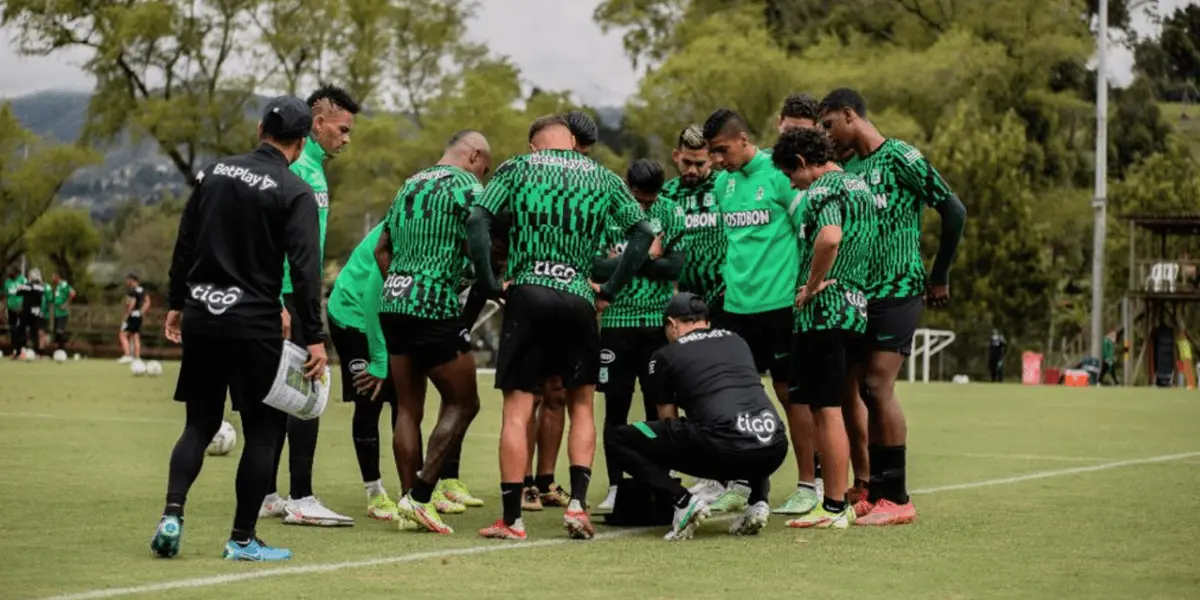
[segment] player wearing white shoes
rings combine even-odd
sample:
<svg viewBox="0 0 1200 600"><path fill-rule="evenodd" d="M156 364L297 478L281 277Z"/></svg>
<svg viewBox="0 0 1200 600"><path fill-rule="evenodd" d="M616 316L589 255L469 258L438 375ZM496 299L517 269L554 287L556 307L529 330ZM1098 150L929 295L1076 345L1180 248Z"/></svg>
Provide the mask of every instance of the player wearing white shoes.
<svg viewBox="0 0 1200 600"><path fill-rule="evenodd" d="M688 491L670 476L670 470L715 480L749 480L748 507L730 527L730 534L755 535L766 525L770 512L767 502L770 475L777 470L787 456L788 444L782 423L761 382L750 347L738 334L710 327L707 305L696 295L686 292L674 296L665 309L665 329L669 344L653 354L648 368L649 386L655 390L660 420L639 422L605 431L605 448L622 471L649 486L673 496L676 508L672 527L664 540L687 540L709 513L708 502ZM679 408L685 411L687 419L679 418Z"/></svg>

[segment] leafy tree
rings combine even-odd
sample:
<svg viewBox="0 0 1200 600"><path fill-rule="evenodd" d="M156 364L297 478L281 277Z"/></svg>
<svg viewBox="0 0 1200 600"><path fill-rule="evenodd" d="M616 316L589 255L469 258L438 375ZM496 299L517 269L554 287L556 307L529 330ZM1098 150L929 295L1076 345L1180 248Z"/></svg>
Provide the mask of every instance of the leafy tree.
<svg viewBox="0 0 1200 600"><path fill-rule="evenodd" d="M114 248L114 254L123 271L135 271L146 285L153 289L165 289L169 274L171 257L177 235L180 215L167 210L151 210L144 213L134 222L117 242Z"/></svg>
<svg viewBox="0 0 1200 600"><path fill-rule="evenodd" d="M26 235L28 250L35 262L49 265L52 271L56 272L79 289L86 289L87 268L101 244L101 237L87 213L83 211L55 208L42 215L29 229ZM45 276L49 277L51 273L46 271Z"/></svg>

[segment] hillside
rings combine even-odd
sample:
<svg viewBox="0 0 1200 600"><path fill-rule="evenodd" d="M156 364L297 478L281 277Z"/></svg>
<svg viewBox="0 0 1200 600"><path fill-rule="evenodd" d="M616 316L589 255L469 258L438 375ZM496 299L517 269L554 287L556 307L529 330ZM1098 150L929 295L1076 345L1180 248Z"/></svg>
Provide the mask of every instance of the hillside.
<svg viewBox="0 0 1200 600"><path fill-rule="evenodd" d="M1195 104L1171 103L1164 103L1160 105L1164 120L1186 141L1194 157L1200 158L1200 107Z"/></svg>

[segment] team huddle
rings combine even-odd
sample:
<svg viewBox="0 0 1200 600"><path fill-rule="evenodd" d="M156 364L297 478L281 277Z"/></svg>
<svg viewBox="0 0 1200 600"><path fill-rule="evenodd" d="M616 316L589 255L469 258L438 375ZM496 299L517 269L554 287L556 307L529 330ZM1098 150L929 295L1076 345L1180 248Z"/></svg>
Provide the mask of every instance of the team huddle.
<svg viewBox="0 0 1200 600"><path fill-rule="evenodd" d="M480 404L470 333L489 299L504 306L495 385L504 395L499 445L501 518L478 533L485 538L525 540L522 511L564 506L564 526L571 538L588 539L596 533L587 501L597 438L593 402L597 389L606 396L602 430L609 490L598 511L614 511L622 502L624 476L672 500L675 512L666 539L685 540L714 512L732 512L731 534L751 535L763 530L771 513L787 515L790 528L910 524L916 517L906 484L906 423L893 387L925 304L943 307L949 300L948 273L965 223L965 208L919 151L874 129L859 93L839 88L819 102L801 93L788 98L779 117L779 140L772 149L756 148L743 117L725 108L680 133L671 157L680 175L670 181L654 160L636 160L623 179L587 156L597 139L597 125L583 112L538 118L529 128L529 151L493 168L488 139L475 129L454 134L438 163L406 179L385 219L358 245L334 285L326 316L342 370L343 399L354 402L353 433L371 518L397 522L400 529L453 533L443 516L483 504L458 477L462 445ZM251 314L233 309L252 295L283 309L284 334L312 352L310 376L324 363L323 336L312 305L316 241L263 244L263 256L285 255L297 287L245 290L245 279L204 267L201 235L181 224L173 271L167 336L185 345L177 399L188 403L188 425L173 455L167 505L150 546L161 557L178 553L186 493L200 468L188 455L220 417L192 417L198 395L187 387L189 343L198 348L219 323ZM238 480L238 511L225 555L234 560L286 560L292 552L268 546L256 536L252 512L303 524L344 525L353 521L326 508L312 493L311 472L317 421L294 423L249 402L263 385L250 376L227 382L245 429L263 433L253 458L248 437L242 469L278 463L284 431L293 447L291 497ZM277 99L264 117L259 150L211 168L189 203L213 212L225 197L264 193L254 169L297 169L307 155L322 159L348 142L355 105L344 93L311 96L308 122L290 99ZM279 234L323 236L329 193L322 173L311 202L301 195L283 203ZM391 404L394 456L403 491L395 502L387 496L380 479L378 421L384 403ZM774 511L769 506L769 478L786 459L790 431L800 479ZM919 246L924 205L941 214L940 247L928 277ZM431 381L442 401L429 440L421 440L426 388ZM569 489L557 485L554 471L566 419ZM238 296L219 311L194 293L200 284ZM274 373L268 350L247 344L242 361ZM635 383L640 383L646 420L628 424ZM766 372L785 411L786 426L760 382ZM672 471L700 478L686 489ZM308 452L297 460L297 425ZM263 279L279 278L277 262ZM297 468L307 477L296 491ZM297 131L312 129L306 144Z"/></svg>

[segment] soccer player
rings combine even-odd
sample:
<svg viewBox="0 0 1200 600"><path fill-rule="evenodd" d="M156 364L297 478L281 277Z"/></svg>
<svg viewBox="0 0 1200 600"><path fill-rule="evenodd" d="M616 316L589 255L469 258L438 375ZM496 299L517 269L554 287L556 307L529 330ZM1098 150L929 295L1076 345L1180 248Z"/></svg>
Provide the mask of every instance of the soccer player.
<svg viewBox="0 0 1200 600"><path fill-rule="evenodd" d="M798 128L820 128L820 114L818 100L807 94L797 93L789 96L785 100L778 119L778 129L781 136L787 129Z"/></svg>
<svg viewBox="0 0 1200 600"><path fill-rule="evenodd" d="M636 381L640 379L645 420L657 419L657 403L653 390L647 386L647 369L651 355L667 343L662 326L662 311L675 292L675 285L685 261L683 209L674 202L659 196L666 175L658 162L640 158L628 168L626 178L631 191L656 237L646 262L632 280L602 315L600 336L601 346L598 390L605 394L604 433L627 423ZM593 281L604 282L615 267L625 246L625 231L609 222L602 247L602 256L596 259L592 274ZM610 489L599 510L613 510L621 474L611 454L606 453L606 466Z"/></svg>
<svg viewBox="0 0 1200 600"><path fill-rule="evenodd" d="M1003 381L1003 373L1004 357L1007 346L1007 342L1004 336L1000 333L998 329L994 329L990 338L988 348L988 365L991 376L991 382L998 383Z"/></svg>
<svg viewBox="0 0 1200 600"><path fill-rule="evenodd" d="M462 441L479 408L474 356L470 351L469 325L464 327L457 289L466 263L466 222L470 209L484 190L479 182L491 169L491 154L487 140L477 131L461 131L451 138L439 163L410 177L399 190L375 249L377 264L387 275L382 292L379 318L384 331L399 408L393 440L397 467L406 493L397 504L398 513L430 531L449 535L453 530L441 518L433 502L443 462ZM426 379L432 382L441 397L441 407L422 466L420 436ZM491 275L491 262L487 264L487 275Z"/></svg>
<svg viewBox="0 0 1200 600"><path fill-rule="evenodd" d="M126 279L128 300L126 304L125 313L119 337L124 354L118 362L123 363L128 363L140 358L140 332L144 317L150 306L149 298L137 275L129 272Z"/></svg>
<svg viewBox="0 0 1200 600"><path fill-rule="evenodd" d="M165 335L173 343L183 343L183 353L175 399L186 404L186 425L171 454L165 507L151 543L152 553L169 559L179 553L187 494L202 468L205 450L222 424L227 393L240 416L244 442L236 480L237 503L232 530L223 552L225 559L256 562L285 560L293 556L289 549L271 547L256 536L257 513L270 484L274 448L286 425L286 414L263 403L273 384L283 348L279 301L285 257L291 262L298 335L310 353L303 375L311 380L323 377L326 361L320 317L321 269L317 205L311 188L287 168L301 155L313 122L310 108L297 98L284 96L270 100L258 127L260 146L250 153L218 159L201 169L181 219L171 265Z"/></svg>
<svg viewBox="0 0 1200 600"><path fill-rule="evenodd" d="M69 305L76 296L76 291L56 272L52 277L52 286L50 290L53 305L54 329L54 340L58 350L65 350L68 336L67 331L69 316Z"/></svg>
<svg viewBox="0 0 1200 600"><path fill-rule="evenodd" d="M19 292L19 287L25 283L25 279L19 270L14 267L9 272L4 282L4 290L7 312L7 320L10 342L14 360L19 358L20 350L24 345L23 330L20 320L20 314L22 310L22 298Z"/></svg>
<svg viewBox="0 0 1200 600"><path fill-rule="evenodd" d="M777 397L783 403L788 397L788 361L799 260L795 231L788 217L789 208L798 196L787 177L773 165L769 153L760 151L749 139L748 127L742 117L727 108L712 113L702 129L714 166L730 173L717 195L728 241L723 272L725 282L723 327L738 334L751 347L759 373L770 373ZM788 404L787 416L798 463L799 481L796 488L775 512L779 514L805 514L817 505L819 497L815 472L812 415L806 407ZM713 511L741 511L745 506L750 491L744 482L730 487L711 507Z"/></svg>
<svg viewBox="0 0 1200 600"><path fill-rule="evenodd" d="M286 435L279 440L274 462L276 474L272 476L270 488L260 512L260 517L282 517L285 523L302 525L353 526L353 519L329 509L314 495L312 473L319 430L320 419L305 420L289 417ZM318 207L321 261L323 256L329 203L329 188L323 164L339 155L350 142L350 133L360 107L346 91L336 86L326 85L313 92L306 101L313 113L312 130L302 156L291 165L291 170L313 189ZM296 314L290 302L293 288L290 277L290 266L285 261L282 294L284 330L296 333L308 325L294 322ZM281 500L276 490L277 473L285 441L289 444L290 496Z"/></svg>
<svg viewBox="0 0 1200 600"><path fill-rule="evenodd" d="M575 150L581 154L588 155L599 139L599 127L593 118L585 112L578 110L573 110L563 115L571 133L575 138Z"/></svg>
<svg viewBox="0 0 1200 600"><path fill-rule="evenodd" d="M22 297L22 311L17 320L22 330L22 347L27 346L34 352L41 349L40 344L40 334L45 322L44 298L49 287L43 282L40 270L35 268L30 270L28 281L22 284L17 289L17 293ZM14 353L19 353L20 347L14 349Z"/></svg>
<svg viewBox="0 0 1200 600"><path fill-rule="evenodd" d="M730 534L755 535L768 523L769 509L766 501L770 477L786 459L787 441L783 426L762 385L751 349L738 334L710 327L707 305L697 295L683 291L671 299L664 310L665 334L670 343L653 354L648 365L649 384L653 388L660 420L649 420L606 430L605 446L621 471L674 498L676 508L672 527L664 539L683 540L691 538L697 526L706 519L710 511L707 502L682 487L668 474L670 469L714 480L748 479L751 489L749 508L730 526ZM680 407L687 413L686 421L679 418Z"/></svg>
<svg viewBox="0 0 1200 600"><path fill-rule="evenodd" d="M937 171L915 147L894 138L885 138L867 118L866 105L860 93L842 87L829 93L821 102L821 120L838 153L851 155L844 163L845 171L862 176L871 189L880 224L880 237L872 261L872 281L868 290L868 324L864 339L866 362L861 366L862 398L869 413L869 489L862 500L864 482L857 481L852 496L859 525L886 525L911 523L917 514L910 501L906 483L907 423L894 389L900 366L911 351L912 339L925 304L942 308L950 301L948 275L966 219L966 210ZM940 245L928 280L920 251L921 223L924 205L932 207L941 215Z"/></svg>
<svg viewBox="0 0 1200 600"><path fill-rule="evenodd" d="M847 528L855 516L845 501L848 478L849 443L842 411L843 399L854 392L857 383L850 371L857 343L866 328L866 300L864 292L870 269L869 260L877 240L878 224L873 202L864 180L837 167L832 145L823 131L812 128L793 128L784 132L773 149L772 160L788 176L797 189L808 190L803 203L799 202L790 216L800 234L802 284L797 294L791 364L791 403L807 406L813 412L819 450L826 476L822 505L788 523L791 528Z"/></svg>
<svg viewBox="0 0 1200 600"><path fill-rule="evenodd" d="M621 178L574 150L576 141L562 116L545 116L534 121L529 132L530 154L514 157L499 168L468 221L471 257L485 289L494 294L507 294L495 386L504 392L503 422L499 444L503 518L479 533L485 538L526 539L521 513L521 488L527 457L527 429L533 406L533 391L549 377L559 376L566 387L571 424L568 439L571 499L563 518L570 537L589 540L595 533L585 506L595 448L593 398L598 375L600 346L596 320L646 258L654 236ZM600 287L589 282L588 276L609 215L629 236L625 252L609 281ZM510 234L509 282L502 288L487 268L491 261L490 219L505 209L511 210L513 222Z"/></svg>

